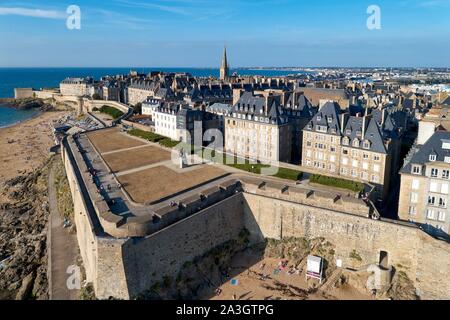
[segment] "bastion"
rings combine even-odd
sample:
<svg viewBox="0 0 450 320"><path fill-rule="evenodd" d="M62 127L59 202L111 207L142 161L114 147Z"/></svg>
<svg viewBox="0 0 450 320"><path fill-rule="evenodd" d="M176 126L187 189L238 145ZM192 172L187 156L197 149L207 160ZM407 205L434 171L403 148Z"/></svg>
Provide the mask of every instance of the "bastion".
<svg viewBox="0 0 450 320"><path fill-rule="evenodd" d="M335 258L341 260L343 268L358 268L377 263L387 255L391 266L400 267L414 283L420 297L426 299L450 299L450 284L447 280L450 270L450 249L448 243L434 239L412 224L386 220L373 220L374 208L363 200L323 188L304 186L269 177L231 173L216 165L200 164L181 170L168 159L168 150L129 136L118 129L114 128L68 137L62 142L62 154L73 198L78 241L86 272L87 281L92 283L97 297L101 299L113 298L124 299L134 298L167 276L175 277L184 264L202 255L209 250L238 237L243 228L249 230L251 243L258 243L267 239L282 239L288 237L325 238L336 246ZM158 177L158 172L164 172L175 182L168 186L164 176ZM356 251L361 259L356 264L351 253ZM141 153L146 155L144 162L140 157Z"/></svg>

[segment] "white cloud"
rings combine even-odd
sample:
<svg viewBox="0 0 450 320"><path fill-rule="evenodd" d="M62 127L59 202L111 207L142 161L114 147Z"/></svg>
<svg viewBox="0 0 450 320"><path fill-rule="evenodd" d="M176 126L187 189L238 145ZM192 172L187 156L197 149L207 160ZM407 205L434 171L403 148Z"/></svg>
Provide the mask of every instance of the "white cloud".
<svg viewBox="0 0 450 320"><path fill-rule="evenodd" d="M0 7L0 15L14 15L30 17L50 19L63 19L67 18L67 15L63 12L52 10L33 9L18 7Z"/></svg>

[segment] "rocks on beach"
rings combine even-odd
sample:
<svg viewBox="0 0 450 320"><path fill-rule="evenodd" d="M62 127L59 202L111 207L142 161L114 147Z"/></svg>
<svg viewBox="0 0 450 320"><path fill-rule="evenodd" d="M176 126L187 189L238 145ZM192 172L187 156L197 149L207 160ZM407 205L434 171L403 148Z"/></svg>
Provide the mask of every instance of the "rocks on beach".
<svg viewBox="0 0 450 320"><path fill-rule="evenodd" d="M1 205L0 210L0 250L1 256L6 257L0 270L0 290L3 294L2 299L48 299L46 240L46 227L48 216L47 184L47 165L33 172L7 181L3 187L3 195L8 197L10 201Z"/></svg>

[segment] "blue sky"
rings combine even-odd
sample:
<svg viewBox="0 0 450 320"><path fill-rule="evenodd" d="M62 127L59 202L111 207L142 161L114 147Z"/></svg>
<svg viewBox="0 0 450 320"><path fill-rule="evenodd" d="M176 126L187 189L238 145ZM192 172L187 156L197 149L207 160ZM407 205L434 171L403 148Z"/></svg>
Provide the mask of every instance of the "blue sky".
<svg viewBox="0 0 450 320"><path fill-rule="evenodd" d="M450 67L450 0L200 0L89 0L0 1L0 67L65 67L129 67L215 67L219 65L224 43L228 48L231 67L252 66L435 66ZM69 5L78 5L81 10L81 30L67 30L66 25L66 10ZM381 9L381 30L369 30L366 26L368 5L377 4Z"/></svg>

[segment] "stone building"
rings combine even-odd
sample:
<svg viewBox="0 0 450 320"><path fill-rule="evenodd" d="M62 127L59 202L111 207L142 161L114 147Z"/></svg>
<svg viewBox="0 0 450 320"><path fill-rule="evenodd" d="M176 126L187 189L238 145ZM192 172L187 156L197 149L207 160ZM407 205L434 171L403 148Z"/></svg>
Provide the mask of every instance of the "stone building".
<svg viewBox="0 0 450 320"><path fill-rule="evenodd" d="M150 97L142 103L142 112L141 110L142 115L154 117L154 112L161 106L162 102L160 99L157 99L153 97Z"/></svg>
<svg viewBox="0 0 450 320"><path fill-rule="evenodd" d="M243 92L237 103L233 107L231 112L225 119L225 150L240 157L271 162L292 162L294 151L296 145L295 140L302 138L296 135L301 131L296 129L300 124L308 122L311 117L313 112L307 99L292 97L287 105L282 104L283 96L269 92L258 92L258 94L250 92Z"/></svg>
<svg viewBox="0 0 450 320"><path fill-rule="evenodd" d="M173 140L189 143L192 143L194 138L194 130L196 129L200 130L199 134L203 136L203 111L198 109L191 109L188 105L176 103L161 102L159 106L153 111L153 119L155 123L155 133L168 137ZM199 126L197 129L194 123L199 122Z"/></svg>
<svg viewBox="0 0 450 320"><path fill-rule="evenodd" d="M136 104L144 102L149 97L155 95L159 88L159 84L153 81L147 80L133 80L128 87L128 103L132 105L136 105Z"/></svg>
<svg viewBox="0 0 450 320"><path fill-rule="evenodd" d="M341 111L339 104L335 102L327 102L304 128L303 133L302 166L320 174L332 176L338 176L350 180L354 180L374 185L378 195L385 199L393 173L391 169L396 167L392 159L398 159L400 145L399 132L395 126L392 115L383 112L379 118L376 113L351 115L350 113Z"/></svg>
<svg viewBox="0 0 450 320"><path fill-rule="evenodd" d="M89 95L89 84L93 83L92 79L88 78L67 78L61 82L60 85L60 91L62 95L71 96L84 96Z"/></svg>
<svg viewBox="0 0 450 320"><path fill-rule="evenodd" d="M423 226L424 230L431 234L439 236L443 235L448 236L450 228L449 196L450 174L450 132L444 131L437 131L422 145L416 145L409 154L401 171L401 185L398 214L400 219L414 222Z"/></svg>

